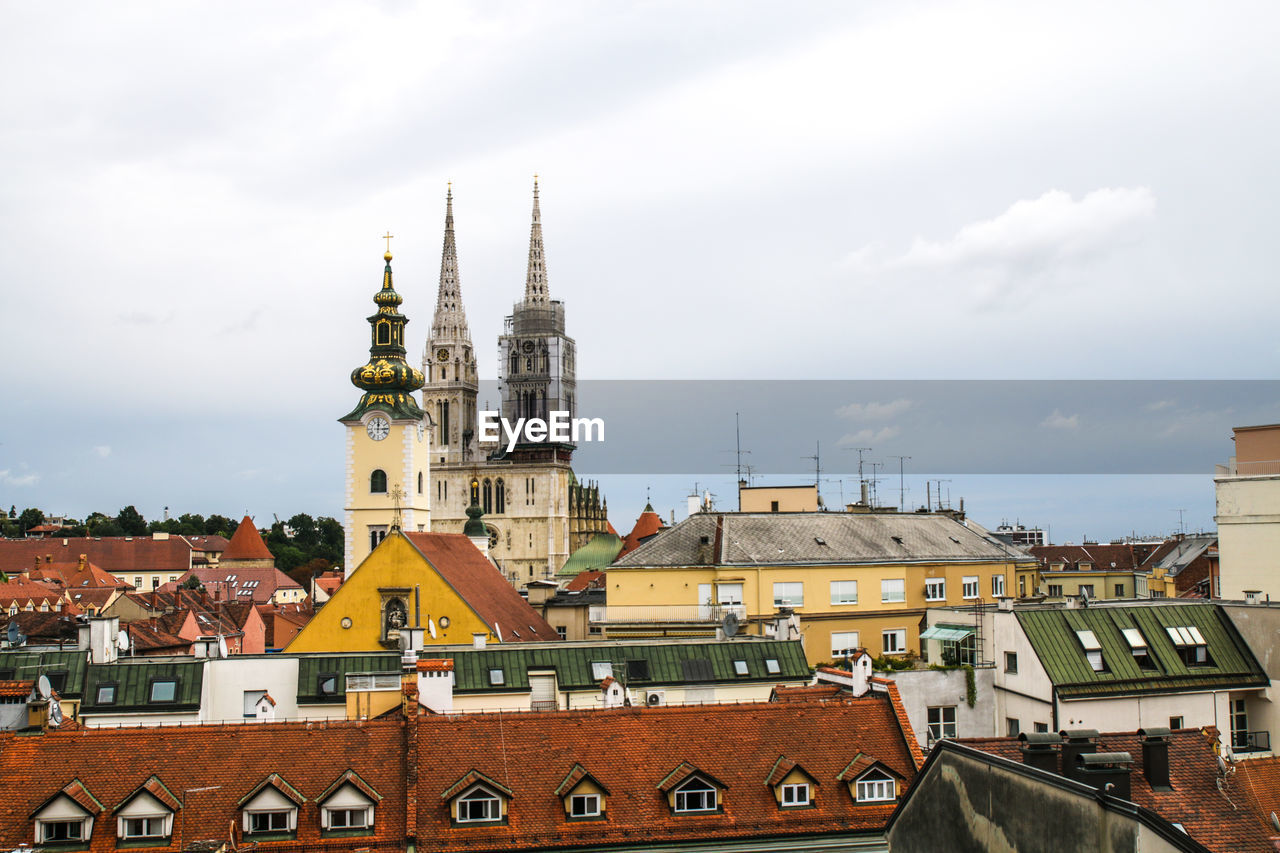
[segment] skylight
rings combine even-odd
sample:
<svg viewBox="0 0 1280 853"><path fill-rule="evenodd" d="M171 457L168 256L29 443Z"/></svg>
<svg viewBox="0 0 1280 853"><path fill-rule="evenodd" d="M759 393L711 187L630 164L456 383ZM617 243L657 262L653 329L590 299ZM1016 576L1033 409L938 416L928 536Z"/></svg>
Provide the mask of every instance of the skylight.
<svg viewBox="0 0 1280 853"><path fill-rule="evenodd" d="M1087 651L1101 650L1101 647L1093 631L1089 630L1078 630L1076 634L1084 649Z"/></svg>
<svg viewBox="0 0 1280 853"><path fill-rule="evenodd" d="M1122 628L1121 630L1123 635L1130 646L1133 650L1141 649L1146 650L1147 644L1143 636L1139 630L1135 628Z"/></svg>
<svg viewBox="0 0 1280 853"><path fill-rule="evenodd" d="M1185 646L1206 645L1206 642L1198 628L1194 626L1181 627L1173 626L1165 627L1174 645Z"/></svg>

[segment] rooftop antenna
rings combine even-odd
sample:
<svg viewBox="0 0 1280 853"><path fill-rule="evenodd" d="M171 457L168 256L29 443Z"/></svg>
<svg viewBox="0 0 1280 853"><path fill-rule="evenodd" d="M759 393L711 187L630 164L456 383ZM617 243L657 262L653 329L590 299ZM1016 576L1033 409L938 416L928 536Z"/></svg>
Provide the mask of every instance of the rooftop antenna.
<svg viewBox="0 0 1280 853"><path fill-rule="evenodd" d="M905 510L904 462L913 457L899 455L897 456L892 456L889 458L898 458L900 465L900 499L898 508L900 512Z"/></svg>
<svg viewBox="0 0 1280 853"><path fill-rule="evenodd" d="M815 489L820 488L821 476L820 453L820 442L815 442L815 455L804 457L803 458L815 460Z"/></svg>
<svg viewBox="0 0 1280 853"><path fill-rule="evenodd" d="M872 469L872 475L870 479L872 490L872 494L871 505L874 507L878 505L878 490L877 485L880 479L875 475L878 468L883 467L885 463L881 462L870 462L869 465Z"/></svg>
<svg viewBox="0 0 1280 853"><path fill-rule="evenodd" d="M750 455L751 451L741 449L740 414L735 412L735 451L736 460L735 464L736 472L736 484L739 489L745 481L743 476L745 469L750 476L750 471L749 467L743 464L743 455ZM741 496L739 493L738 500L738 511L741 511Z"/></svg>
<svg viewBox="0 0 1280 853"><path fill-rule="evenodd" d="M1179 531L1181 535L1185 536L1184 514L1186 510L1184 509L1177 509L1172 511L1179 513Z"/></svg>

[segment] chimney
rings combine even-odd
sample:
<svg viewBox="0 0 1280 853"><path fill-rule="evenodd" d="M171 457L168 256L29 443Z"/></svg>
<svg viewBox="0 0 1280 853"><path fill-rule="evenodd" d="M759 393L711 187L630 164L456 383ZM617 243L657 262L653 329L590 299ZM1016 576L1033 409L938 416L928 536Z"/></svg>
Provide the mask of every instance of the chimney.
<svg viewBox="0 0 1280 853"><path fill-rule="evenodd" d="M1144 776L1154 791L1172 791L1169 761L1169 746L1171 733L1170 729L1162 727L1151 727L1137 730L1142 743L1142 759Z"/></svg>
<svg viewBox="0 0 1280 853"><path fill-rule="evenodd" d="M483 633L472 633L473 641L473 648L478 649L484 649L487 645L487 635Z"/></svg>
<svg viewBox="0 0 1280 853"><path fill-rule="evenodd" d="M1095 730L1085 730L1064 730L1059 733L1064 741L1061 750L1061 771L1063 776L1080 781L1076 774L1077 768L1076 759L1078 755L1096 753L1099 732Z"/></svg>
<svg viewBox="0 0 1280 853"><path fill-rule="evenodd" d="M86 554L80 554L79 557L77 569L77 572L82 572L87 570L87 563L88 563Z"/></svg>
<svg viewBox="0 0 1280 853"><path fill-rule="evenodd" d="M1041 770L1052 773L1058 773L1058 755L1062 742L1062 738L1060 734L1049 732L1024 732L1018 735L1023 763Z"/></svg>
<svg viewBox="0 0 1280 853"><path fill-rule="evenodd" d="M1002 596L997 599L998 609L999 611L1010 612L1014 610L1015 598L1008 596Z"/></svg>
<svg viewBox="0 0 1280 853"><path fill-rule="evenodd" d="M1261 591L1259 590L1244 590L1245 600L1247 604L1258 604L1260 599Z"/></svg>
<svg viewBox="0 0 1280 853"><path fill-rule="evenodd" d="M1076 755L1075 760L1076 780L1095 788L1099 791L1127 801L1131 798L1130 771L1132 759L1128 752L1110 752L1108 753L1084 753Z"/></svg>

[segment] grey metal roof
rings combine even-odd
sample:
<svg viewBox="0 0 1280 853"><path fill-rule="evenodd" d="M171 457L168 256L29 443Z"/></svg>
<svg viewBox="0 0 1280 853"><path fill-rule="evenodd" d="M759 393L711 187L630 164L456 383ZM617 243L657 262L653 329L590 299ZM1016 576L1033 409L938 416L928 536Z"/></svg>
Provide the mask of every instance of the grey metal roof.
<svg viewBox="0 0 1280 853"><path fill-rule="evenodd" d="M1217 543L1217 536L1202 536L1200 537L1187 537L1172 550L1153 563L1152 567L1165 569L1170 576L1175 576L1183 569L1207 551L1209 547Z"/></svg>
<svg viewBox="0 0 1280 853"><path fill-rule="evenodd" d="M617 561L615 567L675 567L701 565L793 565L938 561L1029 560L1022 552L978 533L948 515L893 513L814 513L698 513L675 525Z"/></svg>

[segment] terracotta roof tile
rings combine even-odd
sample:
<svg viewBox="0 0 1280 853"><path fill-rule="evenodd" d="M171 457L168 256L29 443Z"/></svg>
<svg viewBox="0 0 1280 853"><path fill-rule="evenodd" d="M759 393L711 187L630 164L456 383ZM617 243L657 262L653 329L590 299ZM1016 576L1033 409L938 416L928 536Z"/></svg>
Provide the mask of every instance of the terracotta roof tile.
<svg viewBox="0 0 1280 853"><path fill-rule="evenodd" d="M837 698L841 693L841 688L834 684L822 684L818 685L800 685L796 686L784 685L777 685L773 690L769 701L777 702L802 701L810 701Z"/></svg>
<svg viewBox="0 0 1280 853"><path fill-rule="evenodd" d="M1100 734L1097 745L1097 752L1128 752L1134 759L1131 775L1131 801L1155 812L1167 821L1181 823L1193 840L1218 853L1239 853L1275 850L1262 821L1251 812L1236 808L1244 798L1245 785L1233 779L1249 761L1236 762L1236 774L1229 774L1222 790L1218 788L1218 759L1214 747L1219 736L1215 728L1175 730L1171 735L1168 754L1172 791L1153 791L1143 772L1141 739L1136 732ZM1015 738L960 739L961 744L1018 762L1022 761L1019 741Z"/></svg>
<svg viewBox="0 0 1280 853"><path fill-rule="evenodd" d="M421 659L417 661L416 667L418 672L431 671L454 671L454 661L451 659Z"/></svg>
<svg viewBox="0 0 1280 853"><path fill-rule="evenodd" d="M501 631L501 642L558 641L560 635L519 594L466 536L459 534L409 532L404 534L408 540L492 630Z"/></svg>
<svg viewBox="0 0 1280 853"><path fill-rule="evenodd" d="M0 680L0 698L13 699L25 699L30 696L35 684L35 680Z"/></svg>
<svg viewBox="0 0 1280 853"><path fill-rule="evenodd" d="M240 523L220 557L220 561L251 560L274 560L273 556L263 540L258 530L250 517L246 515Z"/></svg>
<svg viewBox="0 0 1280 853"><path fill-rule="evenodd" d="M85 554L89 562L113 574L124 575L140 572L154 572L180 574L190 569L192 545L181 537L158 539L149 537L58 538L23 540L0 540L0 570L11 573L33 570L36 558L43 562L76 562L80 554Z"/></svg>

